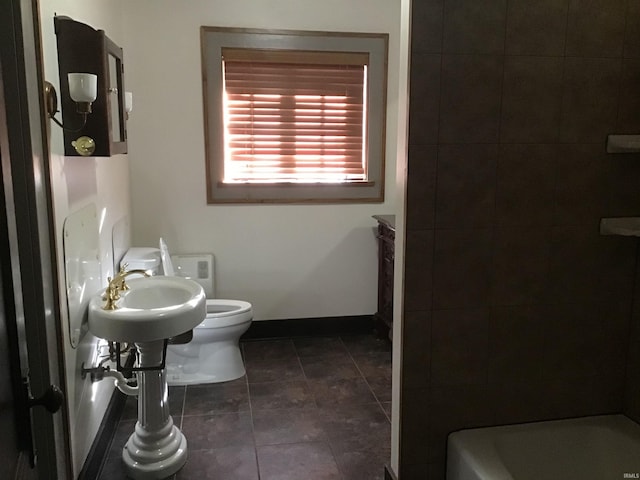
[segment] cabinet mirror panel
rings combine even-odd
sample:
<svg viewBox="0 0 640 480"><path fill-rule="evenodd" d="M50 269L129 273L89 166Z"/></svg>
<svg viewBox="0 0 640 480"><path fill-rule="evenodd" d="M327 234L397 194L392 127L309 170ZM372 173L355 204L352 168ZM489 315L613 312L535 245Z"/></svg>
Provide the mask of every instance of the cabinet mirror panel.
<svg viewBox="0 0 640 480"><path fill-rule="evenodd" d="M120 92L118 80L119 60L112 54L108 54L108 61L109 83L109 106L111 125L112 141L117 143L124 140L121 127L122 111L120 99Z"/></svg>

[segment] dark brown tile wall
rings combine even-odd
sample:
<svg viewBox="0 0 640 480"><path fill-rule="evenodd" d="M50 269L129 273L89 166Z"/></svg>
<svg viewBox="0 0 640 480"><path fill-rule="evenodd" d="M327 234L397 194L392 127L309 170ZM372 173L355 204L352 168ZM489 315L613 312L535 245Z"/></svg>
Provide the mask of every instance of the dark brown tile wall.
<svg viewBox="0 0 640 480"><path fill-rule="evenodd" d="M607 155L604 148L607 133L640 133L640 0L413 0L412 35L402 391L400 470L401 479L444 479L447 434L455 429L623 411L640 422L640 268L636 268L637 242L634 238L599 236L599 218L607 216L640 216L640 155Z"/></svg>

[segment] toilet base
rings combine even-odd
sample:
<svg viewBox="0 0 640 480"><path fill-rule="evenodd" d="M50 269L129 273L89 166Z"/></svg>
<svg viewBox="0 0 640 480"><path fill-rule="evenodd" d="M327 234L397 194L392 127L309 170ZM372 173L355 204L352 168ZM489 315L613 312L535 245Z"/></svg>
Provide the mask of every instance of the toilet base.
<svg viewBox="0 0 640 480"><path fill-rule="evenodd" d="M166 371L167 384L173 386L204 384L226 382L240 378L245 375L245 368L237 340L228 340L198 345L194 342L185 345L169 346L167 350Z"/></svg>
<svg viewBox="0 0 640 480"><path fill-rule="evenodd" d="M199 373L186 374L186 373L177 371L172 373L168 370L167 372L168 386L178 386L195 385L216 383L220 383L235 380L244 376L245 372L243 368L242 373L237 375L223 377L218 375L207 375Z"/></svg>

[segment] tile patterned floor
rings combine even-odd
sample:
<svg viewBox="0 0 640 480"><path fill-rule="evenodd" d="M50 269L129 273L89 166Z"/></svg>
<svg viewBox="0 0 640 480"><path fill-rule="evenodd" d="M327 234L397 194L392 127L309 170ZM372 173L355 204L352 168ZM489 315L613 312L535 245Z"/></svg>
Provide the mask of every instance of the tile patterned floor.
<svg viewBox="0 0 640 480"><path fill-rule="evenodd" d="M337 337L314 337L244 342L242 346L247 373L243 379L219 384L170 388L170 410L175 422L188 438L189 460L183 469L174 476L176 480L194 479L259 480L383 480L383 465L390 459L391 352L388 342L368 335ZM122 447L135 426L136 408L134 398L129 398L100 476L101 480L126 479L120 457Z"/></svg>

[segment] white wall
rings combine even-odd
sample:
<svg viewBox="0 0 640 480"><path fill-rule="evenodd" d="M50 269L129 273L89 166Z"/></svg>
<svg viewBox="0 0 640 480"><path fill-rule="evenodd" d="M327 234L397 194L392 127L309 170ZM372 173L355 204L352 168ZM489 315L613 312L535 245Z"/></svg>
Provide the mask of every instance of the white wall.
<svg viewBox="0 0 640 480"><path fill-rule="evenodd" d="M400 2L384 0L266 0L195 0L187 2L172 0L135 0L124 4L124 55L126 89L134 92L134 109L129 124L129 155L131 162L133 243L140 246L156 246L160 235L166 239L173 253L212 252L216 258L217 297L245 299L253 303L255 320L373 314L376 309L377 281L377 248L372 215L394 213L396 200L395 171L397 144ZM346 205L292 205L226 206L206 204L206 192L199 29L201 25L329 31L383 32L390 33L386 154L386 201L382 204Z"/></svg>
<svg viewBox="0 0 640 480"><path fill-rule="evenodd" d="M59 283L61 287L61 314L64 348L65 371L67 379L67 398L70 418L71 452L74 477L79 473L91 446L113 390L113 380L106 380L92 385L88 378L82 381L79 370L83 361L89 365L95 356L97 340L90 334L86 335L76 349L72 348L69 338L68 317L65 286L63 245L63 225L66 217L91 203L95 203L98 214L102 219L99 235L102 285L106 285L106 276L113 276L112 233L113 224L123 217L130 215L129 196L129 169L127 155L121 155L105 158L64 157L62 130L50 121L51 137L51 171ZM77 20L106 31L108 36L117 43L122 44L121 0L41 0L40 5L45 79L52 83L59 92L56 40L53 25L54 14L69 16Z"/></svg>

